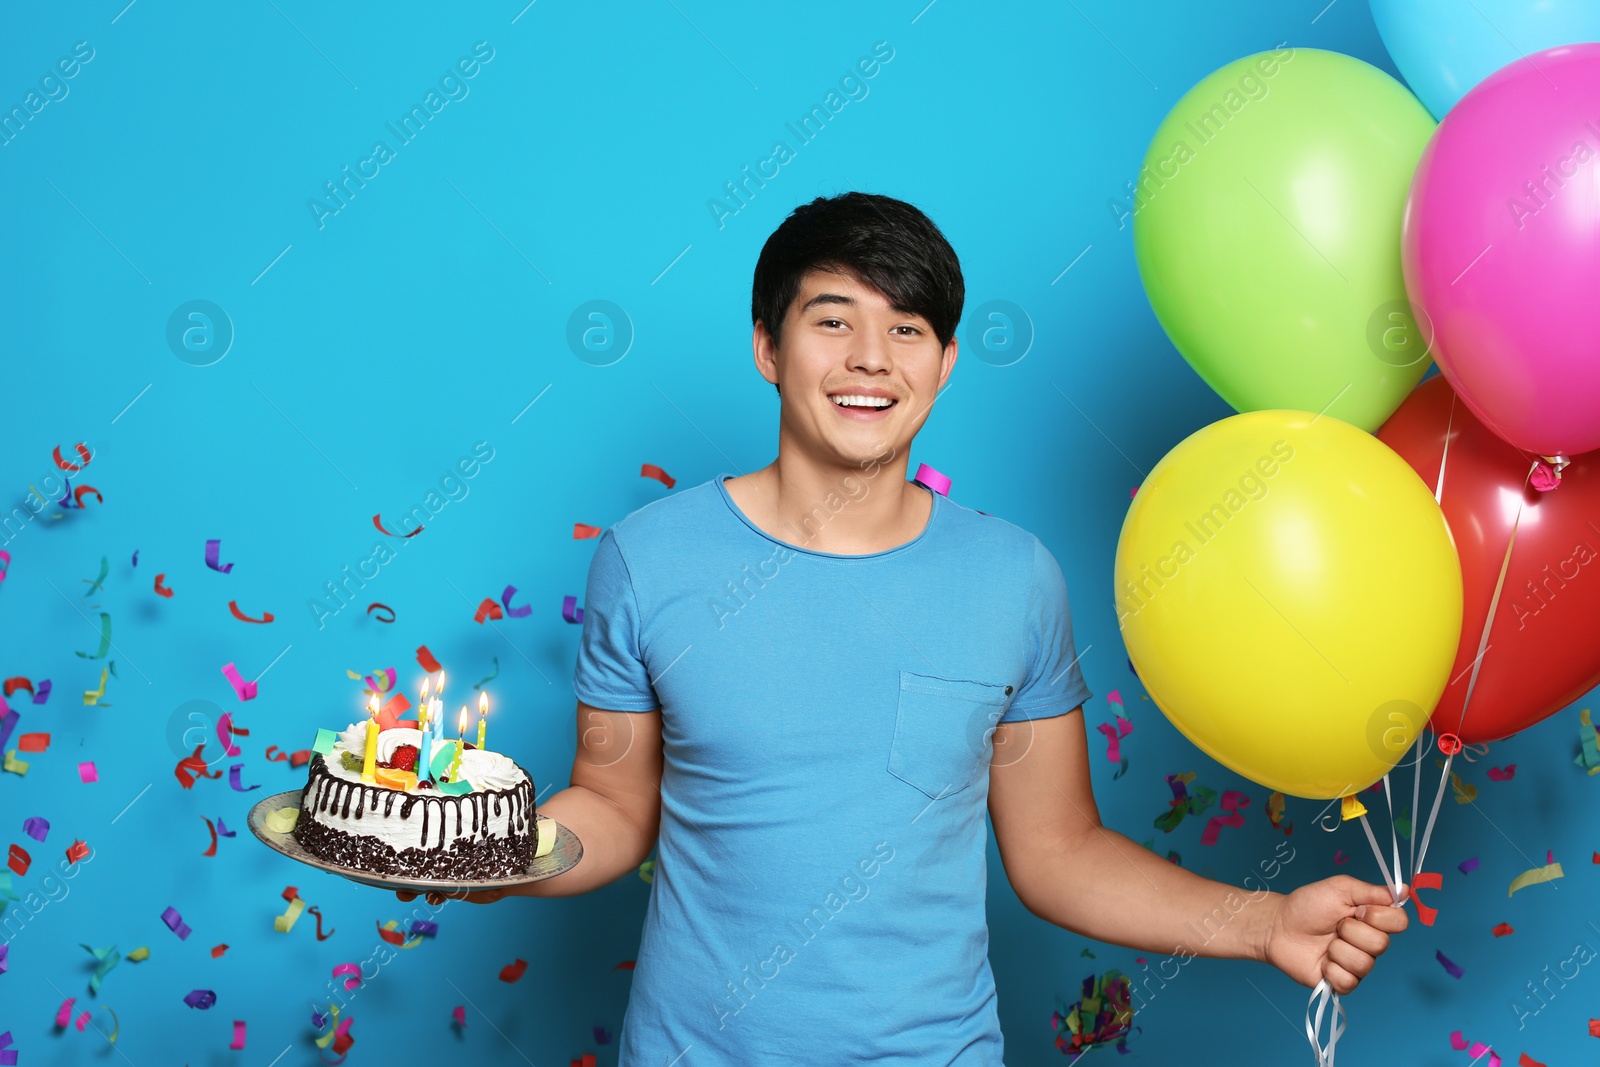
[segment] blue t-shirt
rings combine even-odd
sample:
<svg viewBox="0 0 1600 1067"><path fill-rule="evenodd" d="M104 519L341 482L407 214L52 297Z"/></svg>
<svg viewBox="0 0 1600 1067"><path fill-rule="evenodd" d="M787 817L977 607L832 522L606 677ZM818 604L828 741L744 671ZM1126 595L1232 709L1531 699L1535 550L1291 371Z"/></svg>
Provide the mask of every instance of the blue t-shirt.
<svg viewBox="0 0 1600 1067"><path fill-rule="evenodd" d="M1056 559L1032 533L934 494L929 522L919 536L888 551L848 556L803 547L868 488L852 479L855 495L832 494L781 541L752 524L727 493L723 475L636 510L601 533L590 567L573 689L584 704L613 711L661 711L664 751L658 857L621 1040L620 1067L734 1067L874 1063L999 1067L1003 1058L985 916L987 804L994 724L1070 713L1091 696L1076 662L1065 583Z"/></svg>

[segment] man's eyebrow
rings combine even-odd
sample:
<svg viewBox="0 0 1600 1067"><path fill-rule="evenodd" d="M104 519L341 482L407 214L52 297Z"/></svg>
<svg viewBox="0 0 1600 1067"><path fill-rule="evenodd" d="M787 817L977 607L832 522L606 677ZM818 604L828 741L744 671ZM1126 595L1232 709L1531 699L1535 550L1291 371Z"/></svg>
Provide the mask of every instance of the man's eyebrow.
<svg viewBox="0 0 1600 1067"><path fill-rule="evenodd" d="M815 307L827 304L841 304L847 306L854 307L856 303L853 298L845 295L824 292L818 294L812 298L799 310L803 314Z"/></svg>

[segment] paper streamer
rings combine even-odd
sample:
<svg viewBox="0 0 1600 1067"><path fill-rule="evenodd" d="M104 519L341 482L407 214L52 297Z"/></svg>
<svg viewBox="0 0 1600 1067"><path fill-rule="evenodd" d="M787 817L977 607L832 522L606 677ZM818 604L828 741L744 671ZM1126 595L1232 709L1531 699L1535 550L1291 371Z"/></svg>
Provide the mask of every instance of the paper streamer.
<svg viewBox="0 0 1600 1067"><path fill-rule="evenodd" d="M228 605L230 612L235 619L243 622L255 624L268 624L274 621L275 617L271 612L264 611L262 617L258 619L249 616L242 611L234 600L229 600Z"/></svg>
<svg viewBox="0 0 1600 1067"><path fill-rule="evenodd" d="M499 672L498 656L495 656L491 658L494 665L494 672L483 678L472 687L476 690L480 688L489 681L493 680L498 676Z"/></svg>
<svg viewBox="0 0 1600 1067"><path fill-rule="evenodd" d="M174 596L174 591L163 584L165 572L157 573L154 580L153 589L156 594L168 599Z"/></svg>
<svg viewBox="0 0 1600 1067"><path fill-rule="evenodd" d="M242 772L244 764L233 764L229 770L229 784L234 791L241 792L253 791L260 788L260 784L246 786L242 785Z"/></svg>
<svg viewBox="0 0 1600 1067"><path fill-rule="evenodd" d="M52 687L52 683L50 679L44 679L39 683L38 690L32 698L32 703L36 705L44 704L48 700Z"/></svg>
<svg viewBox="0 0 1600 1067"><path fill-rule="evenodd" d="M284 913L274 918L273 922L274 928L279 933L289 933L307 906L304 901L297 896L290 900Z"/></svg>
<svg viewBox="0 0 1600 1067"><path fill-rule="evenodd" d="M233 1020L233 1039L228 1047L233 1050L241 1050L245 1047L246 1041L246 1022L239 1020Z"/></svg>
<svg viewBox="0 0 1600 1067"><path fill-rule="evenodd" d="M72 473L76 473L88 465L91 460L91 454L84 444L80 442L74 446L77 453L82 460L82 464L75 464L64 459L59 445L54 447L52 454L54 460L59 469Z"/></svg>
<svg viewBox="0 0 1600 1067"><path fill-rule="evenodd" d="M396 534L389 531L382 525L380 513L374 515L372 518L373 523L379 532L389 537L400 537L403 539L408 539L415 536L424 530L424 526L420 525L414 530L405 534Z"/></svg>
<svg viewBox="0 0 1600 1067"><path fill-rule="evenodd" d="M532 613L532 607L527 605L517 608L513 608L510 603L517 591L516 586L508 584L503 591L501 598L501 603L507 617L514 618L526 617Z"/></svg>
<svg viewBox="0 0 1600 1067"><path fill-rule="evenodd" d="M1244 793L1226 789L1220 801L1220 809L1230 814L1215 816L1209 819L1201 838L1201 845L1206 846L1215 845L1223 827L1241 827L1244 822L1244 816L1240 810L1248 806L1251 801Z"/></svg>
<svg viewBox="0 0 1600 1067"><path fill-rule="evenodd" d="M225 564L220 564L220 539L208 539L205 543L205 562L207 567L222 574L230 573L234 566L232 562Z"/></svg>
<svg viewBox="0 0 1600 1067"><path fill-rule="evenodd" d="M180 914L174 907L168 906L161 915L162 920L180 940L188 938L192 932L189 926L183 922Z"/></svg>
<svg viewBox="0 0 1600 1067"><path fill-rule="evenodd" d="M5 680L2 687L4 696L9 698L19 689L25 689L32 695L34 691L31 680L22 676L16 676Z"/></svg>
<svg viewBox="0 0 1600 1067"><path fill-rule="evenodd" d="M1462 969L1443 954L1442 949L1436 952L1436 959L1453 978L1458 979L1462 978L1464 973Z"/></svg>
<svg viewBox="0 0 1600 1067"><path fill-rule="evenodd" d="M1548 863L1546 866L1525 871L1512 880L1508 893L1508 897L1512 895L1518 890L1534 884L1548 882L1565 876L1560 863Z"/></svg>
<svg viewBox="0 0 1600 1067"><path fill-rule="evenodd" d="M645 463L641 467L641 477L652 478L662 483L666 488L671 489L675 486L675 480L671 477L661 468L653 464Z"/></svg>
<svg viewBox="0 0 1600 1067"><path fill-rule="evenodd" d="M920 464L915 475L912 480L933 492L948 497L952 482L949 478L925 463Z"/></svg>
<svg viewBox="0 0 1600 1067"><path fill-rule="evenodd" d="M256 682L243 680L234 663L230 662L220 669L242 702L256 698L258 687Z"/></svg>
<svg viewBox="0 0 1600 1067"><path fill-rule="evenodd" d="M92 593L98 590L103 591L105 579L109 572L109 563L107 557L102 556L100 571L96 579L92 580L87 579L82 580L91 586L84 594L85 599Z"/></svg>
<svg viewBox="0 0 1600 1067"><path fill-rule="evenodd" d="M101 674L98 688L94 690L85 690L83 696L83 706L96 706L105 694L108 674L108 670L103 668Z"/></svg>
<svg viewBox="0 0 1600 1067"><path fill-rule="evenodd" d="M346 975L343 985L347 991L357 988L361 983L360 966L355 963L342 963L332 968L332 974L335 979L342 975Z"/></svg>
<svg viewBox="0 0 1600 1067"><path fill-rule="evenodd" d="M562 616L568 623L581 624L583 620L583 609L577 607L577 598L571 595L563 596L562 611Z"/></svg>
<svg viewBox="0 0 1600 1067"><path fill-rule="evenodd" d="M91 994L97 994L104 977L121 961L121 954L113 947L101 949L96 949L83 944L79 945L90 953L98 963L90 977L89 987Z"/></svg>
<svg viewBox="0 0 1600 1067"><path fill-rule="evenodd" d="M111 617L108 613L100 612L100 621L101 639L98 651L93 654L79 651L74 653L79 657L92 660L104 658L110 648L112 628Z"/></svg>
<svg viewBox="0 0 1600 1067"><path fill-rule="evenodd" d="M206 1010L210 1009L216 1002L216 995L214 991L208 990L195 989L186 994L183 999L186 1004L193 1009Z"/></svg>
<svg viewBox="0 0 1600 1067"><path fill-rule="evenodd" d="M73 495L73 500L77 507L82 508L83 506L82 499L85 494L92 493L98 503L103 503L103 497L97 489L89 485L81 485L74 490Z"/></svg>
<svg viewBox="0 0 1600 1067"><path fill-rule="evenodd" d="M580 523L574 523L573 539L583 539L596 538L600 537L603 531L601 527Z"/></svg>
<svg viewBox="0 0 1600 1067"><path fill-rule="evenodd" d="M23 832L37 841L44 842L48 833L50 824L44 817L28 817L23 824Z"/></svg>
<svg viewBox="0 0 1600 1067"><path fill-rule="evenodd" d="M486 619L502 619L504 615L501 605L491 598L486 597L479 603L473 620L481 625Z"/></svg>
<svg viewBox="0 0 1600 1067"><path fill-rule="evenodd" d="M332 927L324 934L322 927L324 917L317 906L312 906L306 909L307 914L314 916L316 920L316 938L319 942L330 937L336 932Z"/></svg>
<svg viewBox="0 0 1600 1067"><path fill-rule="evenodd" d="M432 673L442 670L441 666L425 644L416 649L417 661L424 671Z"/></svg>
<svg viewBox="0 0 1600 1067"><path fill-rule="evenodd" d="M226 756L236 756L241 754L241 750L232 743L233 736L249 736L249 730L232 726L231 711L221 715L216 725L216 734Z"/></svg>
<svg viewBox="0 0 1600 1067"><path fill-rule="evenodd" d="M217 833L222 837L231 838L236 837L236 832L228 829L220 816L216 822Z"/></svg>

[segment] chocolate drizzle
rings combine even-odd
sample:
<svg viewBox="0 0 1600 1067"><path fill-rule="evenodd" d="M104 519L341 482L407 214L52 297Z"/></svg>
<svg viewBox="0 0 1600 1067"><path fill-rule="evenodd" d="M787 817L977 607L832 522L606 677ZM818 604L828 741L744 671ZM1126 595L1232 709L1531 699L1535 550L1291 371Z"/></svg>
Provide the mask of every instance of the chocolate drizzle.
<svg viewBox="0 0 1600 1067"><path fill-rule="evenodd" d="M313 757L294 836L308 851L327 861L383 873L413 873L424 876L499 877L520 873L532 859L539 840L531 776L507 790L482 790L460 795L412 793L337 777L330 772L322 754ZM314 816L335 812L339 818L361 820L367 812L376 817L382 799L382 820L393 820L397 801L399 820L410 821L414 807L422 806L417 846L397 850L377 838L329 826ZM448 808L456 809L455 840L446 848ZM464 809L471 809L470 837L466 836ZM430 844L430 829L437 816L437 840ZM502 834L490 833L496 825L503 827Z"/></svg>

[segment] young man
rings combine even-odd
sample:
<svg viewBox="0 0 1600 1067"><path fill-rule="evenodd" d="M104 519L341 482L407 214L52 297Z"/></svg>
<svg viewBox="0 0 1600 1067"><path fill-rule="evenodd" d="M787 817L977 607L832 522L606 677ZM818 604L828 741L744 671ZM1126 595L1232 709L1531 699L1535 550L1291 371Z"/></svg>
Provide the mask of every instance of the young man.
<svg viewBox="0 0 1600 1067"><path fill-rule="evenodd" d="M620 1043L622 1067L717 1067L884 1062L995 1067L1003 1062L985 918L987 808L1010 884L1033 914L1080 934L1152 953L1263 959L1309 987L1325 977L1337 992L1353 990L1407 919L1382 887L1338 876L1283 895L1261 888L1247 896L1176 866L1101 825L1091 789L1082 704L1091 695L1077 664L1064 579L1053 554L1031 533L930 492L905 477L911 443L954 367L964 286L956 255L935 225L910 204L855 191L798 208L766 242L755 270L752 305L754 365L781 394L778 459L753 474L712 480L636 510L603 532L591 563L575 678L579 742L570 784L540 808L581 838L586 853L573 871L511 891L538 897L584 893L634 871L659 841L659 856Z"/></svg>

